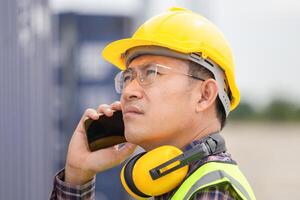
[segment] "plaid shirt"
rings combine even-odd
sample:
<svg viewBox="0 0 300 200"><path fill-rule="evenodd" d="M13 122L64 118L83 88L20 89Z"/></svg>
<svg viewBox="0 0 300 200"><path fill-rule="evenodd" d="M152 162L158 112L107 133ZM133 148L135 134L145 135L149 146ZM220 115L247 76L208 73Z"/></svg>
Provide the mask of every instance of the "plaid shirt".
<svg viewBox="0 0 300 200"><path fill-rule="evenodd" d="M50 199L53 200L94 200L95 198L95 178L91 180L83 185L72 185L68 183L64 182L65 173L64 169L59 172L55 175L53 190Z"/></svg>
<svg viewBox="0 0 300 200"><path fill-rule="evenodd" d="M95 200L95 179L92 180L83 185L72 185L67 183L63 181L64 179L64 170L60 170L55 177L53 190L51 195L50 200ZM239 199L236 193L230 184L226 184L218 185L206 188L197 192L192 196L191 200L228 200ZM194 171L204 164L210 161L217 161L229 163L235 163L235 162L228 153L220 153L218 154L209 156L190 165L188 175L192 174ZM153 198L156 200L166 200L171 198L178 188L178 187L166 194ZM195 145L201 141L195 141L186 147L186 151Z"/></svg>

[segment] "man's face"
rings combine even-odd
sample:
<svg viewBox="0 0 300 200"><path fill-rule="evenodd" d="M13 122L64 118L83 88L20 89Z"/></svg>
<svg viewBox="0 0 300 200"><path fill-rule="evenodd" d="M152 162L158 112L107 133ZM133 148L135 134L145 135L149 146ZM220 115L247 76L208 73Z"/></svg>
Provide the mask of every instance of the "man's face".
<svg viewBox="0 0 300 200"><path fill-rule="evenodd" d="M121 101L122 108L125 127L125 134L127 141L137 144L147 149L165 144L171 144L173 139L180 137L184 137L184 132L191 124L195 123L194 116L195 110L193 98L191 98L193 90L188 77L178 73L175 73L170 70L163 75L157 74L155 81L150 85L141 87L136 78L129 83L123 90ZM145 65L151 63L160 64L187 73L188 69L188 64L182 60L160 56L144 55L138 57L132 61L128 67L136 70Z"/></svg>

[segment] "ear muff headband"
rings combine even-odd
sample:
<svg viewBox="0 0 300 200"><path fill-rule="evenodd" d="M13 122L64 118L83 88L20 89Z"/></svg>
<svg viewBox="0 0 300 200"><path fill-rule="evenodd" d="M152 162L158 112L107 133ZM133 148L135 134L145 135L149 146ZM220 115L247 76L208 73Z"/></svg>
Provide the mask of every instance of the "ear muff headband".
<svg viewBox="0 0 300 200"><path fill-rule="evenodd" d="M225 141L222 136L218 133L215 133L208 136L202 140L202 142L196 145L191 149L176 157L150 170L150 173L153 180L157 179L166 175L180 168L193 162L201 159L210 155L220 153L226 151ZM180 164L179 165L175 165L174 167L162 172L161 168L162 169L167 166L173 164L171 163L178 162L179 160Z"/></svg>

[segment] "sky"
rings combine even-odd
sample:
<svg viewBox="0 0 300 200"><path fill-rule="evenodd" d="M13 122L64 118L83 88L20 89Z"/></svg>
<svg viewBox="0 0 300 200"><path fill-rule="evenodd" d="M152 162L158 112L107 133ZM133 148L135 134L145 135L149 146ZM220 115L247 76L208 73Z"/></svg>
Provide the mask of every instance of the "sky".
<svg viewBox="0 0 300 200"><path fill-rule="evenodd" d="M250 103L258 105L264 105L270 102L273 98L278 97L300 104L300 62L298 54L300 53L300 1L296 0L266 0L262 1L256 0L249 1L229 0L167 0L117 0L113 1L97 0L50 0L50 6L55 12L72 11L84 13L92 13L111 14L132 16L135 19L136 27L148 18L166 10L172 6L182 6L188 8L205 16L218 26L230 43L234 53L236 68L236 80L241 92L241 99Z"/></svg>
<svg viewBox="0 0 300 200"><path fill-rule="evenodd" d="M242 1L230 0L222 1L214 1L214 15L216 23L222 30L232 46L235 55L236 65L237 81L241 91L242 97L244 96L248 101L262 103L266 103L276 96L299 103L300 95L300 81L299 77L300 73L300 62L298 54L300 53L300 1L286 1L270 0L260 1L256 0L252 1Z"/></svg>

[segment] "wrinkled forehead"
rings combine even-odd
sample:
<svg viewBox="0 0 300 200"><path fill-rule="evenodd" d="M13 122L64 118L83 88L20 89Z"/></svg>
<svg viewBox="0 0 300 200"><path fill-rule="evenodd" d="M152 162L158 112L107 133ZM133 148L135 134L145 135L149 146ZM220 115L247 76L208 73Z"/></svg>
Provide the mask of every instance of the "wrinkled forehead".
<svg viewBox="0 0 300 200"><path fill-rule="evenodd" d="M176 69L187 69L188 65L188 61L180 59L169 57L168 56L156 55L142 54L144 55L139 55L135 57L132 59L131 60L126 67L127 68L137 68L142 67L153 64L157 64L162 65Z"/></svg>
<svg viewBox="0 0 300 200"><path fill-rule="evenodd" d="M181 53L177 52L174 51L164 47L154 46L137 46L139 47L134 47L128 50L122 55L125 59L125 65L128 66L134 59L143 55L162 56L162 57L182 59L185 60Z"/></svg>

